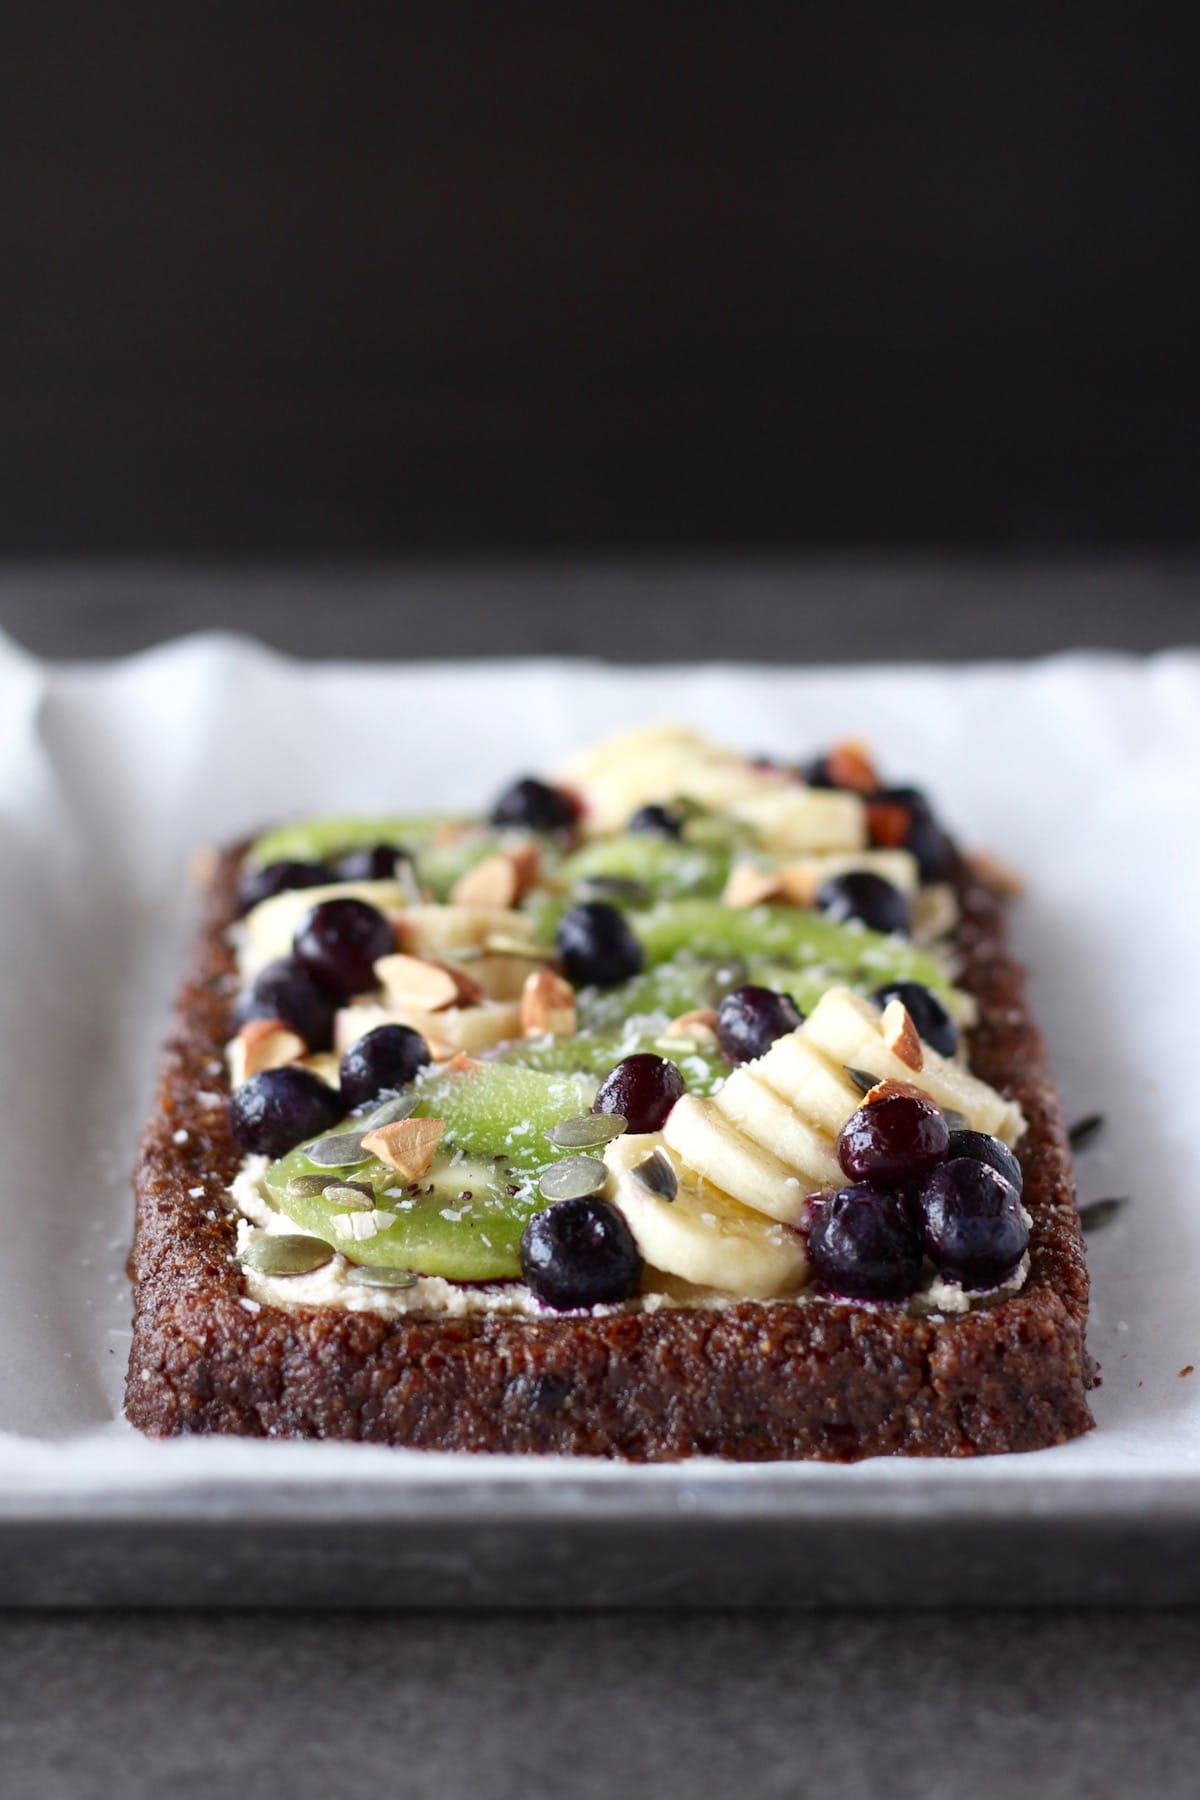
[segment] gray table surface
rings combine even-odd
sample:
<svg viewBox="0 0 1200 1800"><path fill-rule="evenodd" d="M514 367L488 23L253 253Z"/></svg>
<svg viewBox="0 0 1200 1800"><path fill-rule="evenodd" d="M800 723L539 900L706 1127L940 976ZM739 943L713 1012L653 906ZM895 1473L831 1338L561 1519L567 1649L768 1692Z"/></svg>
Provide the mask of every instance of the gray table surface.
<svg viewBox="0 0 1200 1800"><path fill-rule="evenodd" d="M0 1783L6 1796L51 1800L247 1792L293 1798L385 1791L427 1795L698 1795L979 1796L1193 1796L1200 1786L1200 1613L941 1612L893 1614L527 1615L104 1614L0 1615ZM1089 564L876 563L533 566L520 569L211 569L138 565L10 568L0 573L0 626L44 655L111 655L206 625L241 628L305 655L451 655L574 651L628 660L689 656L801 661L1030 655L1080 644L1145 651L1200 639L1200 563L1144 557Z"/></svg>

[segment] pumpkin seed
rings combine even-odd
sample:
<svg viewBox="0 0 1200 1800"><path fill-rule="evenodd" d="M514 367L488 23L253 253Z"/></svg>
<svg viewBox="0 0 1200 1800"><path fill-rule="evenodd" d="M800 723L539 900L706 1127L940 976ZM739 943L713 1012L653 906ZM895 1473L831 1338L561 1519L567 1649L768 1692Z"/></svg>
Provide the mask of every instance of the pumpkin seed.
<svg viewBox="0 0 1200 1800"><path fill-rule="evenodd" d="M589 1197L600 1192L607 1183L607 1168L598 1158L583 1155L565 1157L544 1171L539 1180L539 1189L544 1198L553 1201L569 1200Z"/></svg>
<svg viewBox="0 0 1200 1800"><path fill-rule="evenodd" d="M1070 1127L1068 1135L1071 1151L1077 1153L1087 1148L1098 1138L1106 1123L1104 1115L1098 1113L1085 1116Z"/></svg>
<svg viewBox="0 0 1200 1800"><path fill-rule="evenodd" d="M371 1160L370 1155L362 1146L362 1133L370 1127L365 1123L355 1131L327 1135L316 1140L304 1148L303 1155L317 1167L332 1168L342 1168L356 1166Z"/></svg>
<svg viewBox="0 0 1200 1800"><path fill-rule="evenodd" d="M545 1132L546 1139L557 1148L570 1150L593 1148L607 1143L626 1130L627 1120L619 1114L594 1114L590 1113L566 1119Z"/></svg>
<svg viewBox="0 0 1200 1800"><path fill-rule="evenodd" d="M1122 1207L1128 1204L1128 1196L1104 1198L1080 1207L1078 1213L1080 1224L1085 1233L1101 1229L1113 1220Z"/></svg>
<svg viewBox="0 0 1200 1800"><path fill-rule="evenodd" d="M372 1210L376 1204L374 1190L364 1184L346 1183L331 1183L323 1189L322 1197L331 1205L355 1211Z"/></svg>
<svg viewBox="0 0 1200 1800"><path fill-rule="evenodd" d="M240 1253L239 1261L265 1276L295 1276L313 1272L332 1260L334 1252L330 1245L315 1237L298 1234L267 1235L248 1243Z"/></svg>
<svg viewBox="0 0 1200 1800"><path fill-rule="evenodd" d="M674 1201L678 1191L678 1182L673 1165L660 1149L656 1149L650 1156L631 1170L632 1176L648 1191L669 1202Z"/></svg>
<svg viewBox="0 0 1200 1800"><path fill-rule="evenodd" d="M330 1184L329 1175L300 1175L291 1177L286 1184L286 1194L290 1197L315 1197L321 1195Z"/></svg>
<svg viewBox="0 0 1200 1800"><path fill-rule="evenodd" d="M414 1090L410 1089L405 1092L391 1097L369 1113L359 1126L360 1135L385 1125L405 1119L411 1116L419 1101L419 1096Z"/></svg>
<svg viewBox="0 0 1200 1800"><path fill-rule="evenodd" d="M880 1078L868 1071L858 1069L847 1065L843 1065L846 1073L861 1093L865 1094L879 1084Z"/></svg>
<svg viewBox="0 0 1200 1800"><path fill-rule="evenodd" d="M488 936L485 940L483 948L489 954L500 956L509 956L529 961L554 961L558 955L554 948L536 944L518 937L498 933ZM455 952L456 960L459 954Z"/></svg>
<svg viewBox="0 0 1200 1800"><path fill-rule="evenodd" d="M417 1274L410 1270L378 1265L350 1265L345 1273L347 1281L357 1285L393 1290L407 1289L415 1286L419 1278Z"/></svg>

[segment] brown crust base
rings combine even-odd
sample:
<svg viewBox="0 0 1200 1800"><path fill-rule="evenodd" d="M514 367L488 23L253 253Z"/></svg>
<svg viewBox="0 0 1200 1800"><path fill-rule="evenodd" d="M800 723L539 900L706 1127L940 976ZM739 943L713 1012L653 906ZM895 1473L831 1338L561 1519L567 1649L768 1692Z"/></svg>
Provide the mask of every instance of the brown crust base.
<svg viewBox="0 0 1200 1800"><path fill-rule="evenodd" d="M222 1199L240 1161L227 1127L223 1063L235 963L226 941L239 853L222 858L191 973L179 997L153 1116L144 1133L136 1172L135 1319L125 1410L134 1426L155 1435L207 1432L355 1439L433 1449L584 1454L656 1461L706 1454L747 1461L802 1458L847 1461L880 1454L959 1455L1033 1449L1064 1441L1092 1427L1084 1392L1093 1377L1085 1349L1087 1279L1064 1127L1040 1036L1024 1001L1022 972L1006 953L1001 899L962 874L964 982L981 1004L970 1060L980 1076L1019 1099L1027 1116L1025 1203L1033 1217L1031 1278L1019 1296L965 1317L933 1321L847 1303L740 1305L726 1310L554 1320L397 1321L328 1309L246 1309L234 1254L235 1224Z"/></svg>

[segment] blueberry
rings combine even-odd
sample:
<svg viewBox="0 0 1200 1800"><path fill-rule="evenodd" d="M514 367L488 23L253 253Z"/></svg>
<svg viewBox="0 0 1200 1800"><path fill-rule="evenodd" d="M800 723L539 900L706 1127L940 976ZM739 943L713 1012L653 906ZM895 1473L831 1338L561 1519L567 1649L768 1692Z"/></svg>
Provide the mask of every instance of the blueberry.
<svg viewBox="0 0 1200 1800"><path fill-rule="evenodd" d="M405 864L411 869L413 860L409 852L398 846L378 843L371 846L358 848L347 852L337 859L334 868L336 879L342 881L396 880L398 876L397 864Z"/></svg>
<svg viewBox="0 0 1200 1800"><path fill-rule="evenodd" d="M931 1259L942 1273L958 1278L967 1289L994 1286L1011 1274L1027 1246L1029 1237L1017 1190L990 1165L970 1158L959 1158L943 1163L924 1178L916 1196L921 1235Z"/></svg>
<svg viewBox="0 0 1200 1800"><path fill-rule="evenodd" d="M850 1181L890 1183L912 1180L926 1173L945 1158L950 1135L942 1111L930 1100L914 1095L900 1094L881 1099L854 1112L843 1128L836 1147L840 1165Z"/></svg>
<svg viewBox="0 0 1200 1800"><path fill-rule="evenodd" d="M243 1151L279 1158L300 1143L333 1127L344 1114L340 1095L310 1071L293 1065L265 1070L236 1087L229 1104L230 1127L236 1143Z"/></svg>
<svg viewBox="0 0 1200 1800"><path fill-rule="evenodd" d="M817 891L816 908L834 922L857 920L869 929L886 934L907 933L910 921L910 909L905 896L891 883L869 871L853 870L827 878Z"/></svg>
<svg viewBox="0 0 1200 1800"><path fill-rule="evenodd" d="M395 949L395 934L389 920L374 907L361 900L342 897L318 903L302 920L293 939L293 952L325 990L339 1000L375 987L374 962Z"/></svg>
<svg viewBox="0 0 1200 1800"><path fill-rule="evenodd" d="M831 790L836 788L837 784L832 777L827 760L823 754L797 767L796 773L804 784L812 788Z"/></svg>
<svg viewBox="0 0 1200 1800"><path fill-rule="evenodd" d="M683 833L683 820L681 816L661 804L648 804L636 811L629 820L626 828L629 833L651 835L673 840L681 840Z"/></svg>
<svg viewBox="0 0 1200 1800"><path fill-rule="evenodd" d="M352 1110L373 1100L384 1091L395 1092L407 1086L419 1071L432 1061L430 1049L424 1038L416 1031L401 1024L384 1024L368 1032L347 1049L340 1060L339 1075L344 1108Z"/></svg>
<svg viewBox="0 0 1200 1800"><path fill-rule="evenodd" d="M278 1018L302 1037L310 1052L323 1051L331 1047L336 1006L334 1002L302 963L293 957L275 959L262 968L250 987L235 1002L233 1012L234 1028L239 1029L249 1018Z"/></svg>
<svg viewBox="0 0 1200 1800"><path fill-rule="evenodd" d="M953 1056L957 1048L959 1036L957 1025L941 999L927 987L912 981L895 981L876 989L871 997L882 1007L898 998L906 1008L921 1039L933 1049L944 1056Z"/></svg>
<svg viewBox="0 0 1200 1800"><path fill-rule="evenodd" d="M873 798L873 802L885 807L902 809L908 816L907 827L899 837L888 836L889 844L907 849L917 860L923 881L935 880L947 871L954 855L950 841L942 830L925 795L918 789L911 787L894 787L880 790Z"/></svg>
<svg viewBox="0 0 1200 1800"><path fill-rule="evenodd" d="M286 891L326 884L334 879L333 873L326 865L316 862L293 860L286 860L244 870L239 880L237 897L238 911L243 915L265 900Z"/></svg>
<svg viewBox="0 0 1200 1800"><path fill-rule="evenodd" d="M625 1219L610 1203L595 1197L561 1201L535 1214L526 1225L520 1242L520 1259L523 1276L534 1295L545 1304L560 1311L622 1301L638 1291L643 1261Z"/></svg>
<svg viewBox="0 0 1200 1800"><path fill-rule="evenodd" d="M1023 1187L1023 1175L1019 1161L1013 1152L997 1138L984 1133L966 1129L951 1132L946 1160L966 1158L981 1162L994 1169L1020 1193Z"/></svg>
<svg viewBox="0 0 1200 1800"><path fill-rule="evenodd" d="M620 1061L602 1081L591 1110L596 1113L615 1114L625 1117L628 1131L637 1134L659 1131L675 1103L685 1093L685 1083L677 1066L669 1060L650 1053L635 1053Z"/></svg>
<svg viewBox="0 0 1200 1800"><path fill-rule="evenodd" d="M611 987L639 973L644 964L644 955L640 944L621 912L605 902L592 901L573 906L560 918L556 933L556 944L569 980L576 986Z"/></svg>
<svg viewBox="0 0 1200 1800"><path fill-rule="evenodd" d="M918 1285L922 1260L921 1249L904 1196L865 1182L820 1197L808 1228L808 1256L825 1290L859 1299L898 1299L910 1295Z"/></svg>
<svg viewBox="0 0 1200 1800"><path fill-rule="evenodd" d="M748 983L726 995L719 1004L716 1031L722 1050L735 1064L762 1056L778 1038L796 1029L802 1022L802 1016L790 995Z"/></svg>
<svg viewBox="0 0 1200 1800"><path fill-rule="evenodd" d="M491 811L490 820L493 825L519 827L546 834L568 831L574 827L579 817L579 807L571 795L530 775L515 782L499 796Z"/></svg>

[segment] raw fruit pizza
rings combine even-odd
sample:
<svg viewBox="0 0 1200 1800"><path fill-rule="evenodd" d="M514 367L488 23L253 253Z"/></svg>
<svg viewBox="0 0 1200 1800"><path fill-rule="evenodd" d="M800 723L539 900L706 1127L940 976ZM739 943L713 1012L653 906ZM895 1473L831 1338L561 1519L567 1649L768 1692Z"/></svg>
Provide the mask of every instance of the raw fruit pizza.
<svg viewBox="0 0 1200 1800"><path fill-rule="evenodd" d="M421 1315L715 1307L746 1300L840 1301L958 1313L1018 1290L1028 1270L1029 1219L1021 1204L1020 1108L970 1073L964 1047L975 1003L955 986L956 850L919 790L883 785L862 745L840 744L800 768L747 759L684 728L658 726L596 745L553 774L523 776L496 798L488 815L310 819L263 835L245 857L235 938L241 982L229 1051L232 1129L245 1160L232 1188L248 1294L261 1302Z"/></svg>

